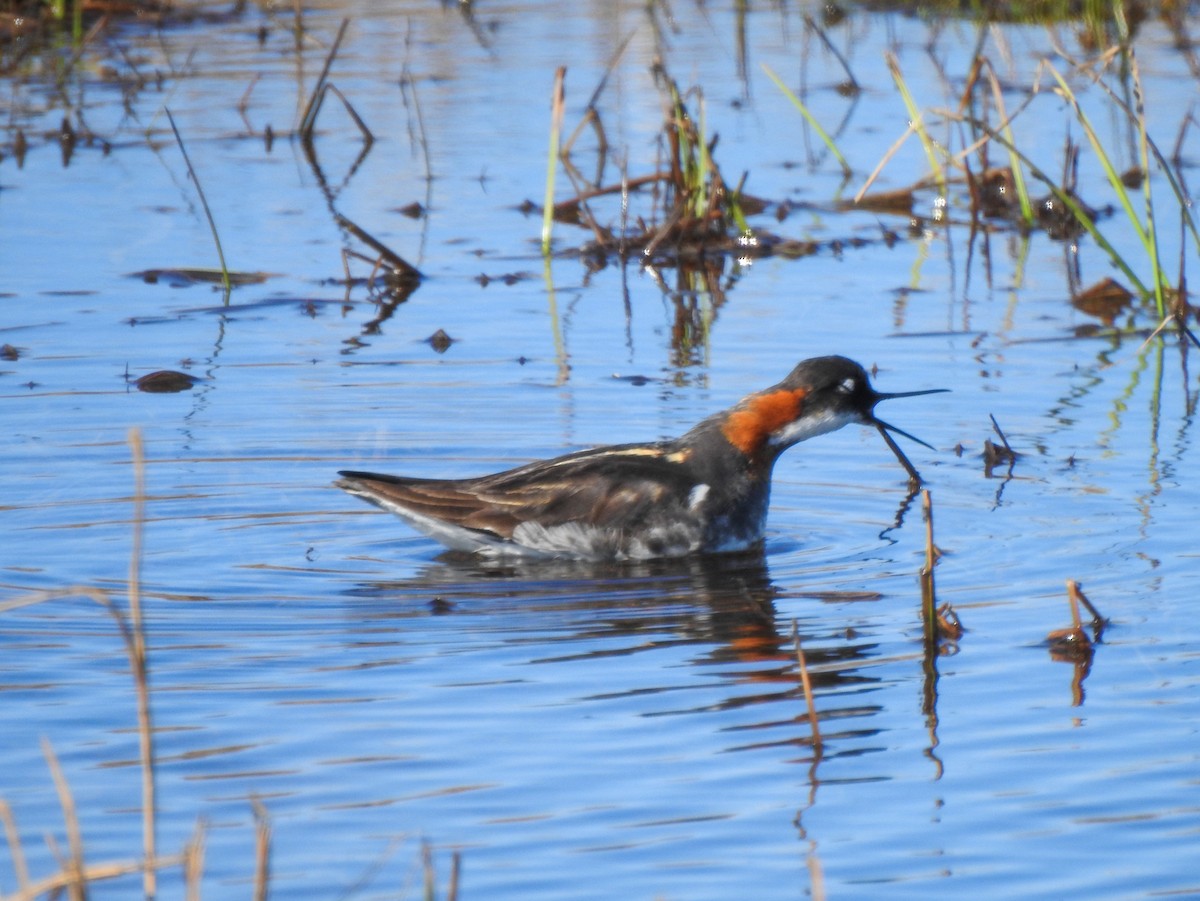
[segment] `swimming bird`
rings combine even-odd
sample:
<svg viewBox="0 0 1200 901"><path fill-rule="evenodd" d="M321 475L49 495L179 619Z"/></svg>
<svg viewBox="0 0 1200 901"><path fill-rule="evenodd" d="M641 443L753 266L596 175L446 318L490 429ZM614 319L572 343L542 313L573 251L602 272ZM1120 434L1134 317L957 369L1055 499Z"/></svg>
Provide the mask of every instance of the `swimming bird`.
<svg viewBox="0 0 1200 901"><path fill-rule="evenodd" d="M772 470L777 458L792 445L855 423L876 427L916 485L921 478L888 432L931 446L874 416L875 405L884 400L938 393L946 388L883 394L874 389L863 366L843 356L824 356L801 361L784 380L704 420L674 440L597 447L479 477L456 479L429 479L342 470L337 486L394 514L451 549L495 557L534 556L585 559L643 559L746 550L762 543L767 514Z"/></svg>

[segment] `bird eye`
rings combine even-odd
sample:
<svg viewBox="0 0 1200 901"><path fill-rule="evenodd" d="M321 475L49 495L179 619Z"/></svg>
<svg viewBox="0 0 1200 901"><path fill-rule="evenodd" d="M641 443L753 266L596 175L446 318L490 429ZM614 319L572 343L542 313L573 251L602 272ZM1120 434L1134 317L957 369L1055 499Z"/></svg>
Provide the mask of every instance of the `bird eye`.
<svg viewBox="0 0 1200 901"><path fill-rule="evenodd" d="M844 380L837 388L838 392L847 395L853 394L857 387L857 381L852 377Z"/></svg>

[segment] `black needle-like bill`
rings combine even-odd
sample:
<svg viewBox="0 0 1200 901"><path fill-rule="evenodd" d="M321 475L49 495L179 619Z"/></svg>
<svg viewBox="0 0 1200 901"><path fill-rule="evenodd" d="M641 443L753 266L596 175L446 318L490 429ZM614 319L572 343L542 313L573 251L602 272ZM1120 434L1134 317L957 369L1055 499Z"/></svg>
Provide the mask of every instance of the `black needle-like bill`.
<svg viewBox="0 0 1200 901"><path fill-rule="evenodd" d="M874 425L906 471L911 482L915 485L920 485L923 481L918 472L889 433L893 432L930 449L935 450L933 446L909 433L890 424L874 416L872 411L869 422ZM875 392L875 402L891 399L920 396L931 394L947 392L951 389L928 389L918 391L890 393Z"/></svg>

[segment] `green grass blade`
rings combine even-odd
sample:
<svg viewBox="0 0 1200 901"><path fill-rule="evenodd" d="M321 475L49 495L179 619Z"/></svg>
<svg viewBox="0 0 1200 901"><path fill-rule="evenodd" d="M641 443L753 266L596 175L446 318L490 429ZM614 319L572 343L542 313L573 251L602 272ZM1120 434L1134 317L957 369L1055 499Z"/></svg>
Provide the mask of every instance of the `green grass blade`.
<svg viewBox="0 0 1200 901"><path fill-rule="evenodd" d="M807 107L784 83L769 66L764 63L761 68L775 84L789 101L796 107L840 165L845 176L849 177L853 173L850 166L832 138L822 127Z"/></svg>
<svg viewBox="0 0 1200 901"><path fill-rule="evenodd" d="M1075 95L1061 74L1052 66L1048 66L1049 70L1058 83L1061 93L1071 106L1095 153L1129 220L1136 230L1140 241L1146 246L1148 239L1146 231L1132 204L1130 197L1114 165L1106 152L1088 118L1079 104Z"/></svg>
<svg viewBox="0 0 1200 901"><path fill-rule="evenodd" d="M1137 62L1131 47L1129 55L1135 102L1136 121L1139 140L1139 160L1143 175L1142 181L1146 212L1146 227L1151 259L1152 270L1154 274L1156 310L1160 318L1166 315L1166 294L1165 274L1161 266L1149 172L1149 155L1144 100Z"/></svg>
<svg viewBox="0 0 1200 901"><path fill-rule="evenodd" d="M905 105L909 117L925 151L932 172L939 185L945 185L945 173L937 154L936 146L925 125L923 114L908 88L895 56L889 52L885 57L894 81Z"/></svg>
<svg viewBox="0 0 1200 901"><path fill-rule="evenodd" d="M1034 225L1034 213L1019 158L1013 151L1009 150L1009 167L1013 175L1014 185L1020 206L1022 221L1028 226ZM1003 93L998 78L989 63L988 70L994 103L1001 118L1001 129L1009 144L1016 146L1011 127L1011 120L1008 116L1003 99Z"/></svg>

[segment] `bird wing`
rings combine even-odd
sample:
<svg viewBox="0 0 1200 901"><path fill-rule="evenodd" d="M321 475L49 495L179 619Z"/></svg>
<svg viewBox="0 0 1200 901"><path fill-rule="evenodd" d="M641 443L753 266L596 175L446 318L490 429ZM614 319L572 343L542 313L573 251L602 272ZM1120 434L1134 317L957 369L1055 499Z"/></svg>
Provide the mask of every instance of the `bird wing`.
<svg viewBox="0 0 1200 901"><path fill-rule="evenodd" d="M629 445L588 450L482 477L456 480L423 479L358 472L343 472L340 486L394 512L404 511L511 539L516 528L524 522L548 527L570 523L617 529L643 520L651 512L678 504L685 507L695 483L686 466L687 452L674 450L668 445Z"/></svg>

